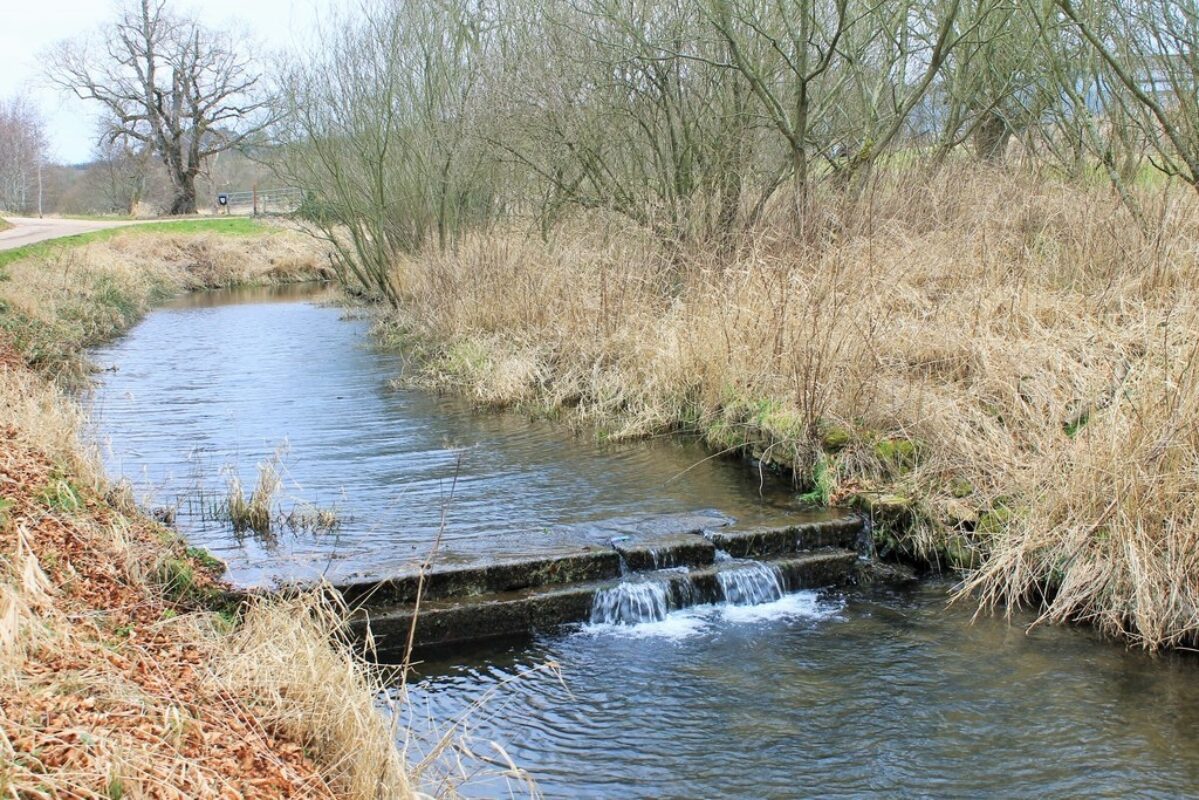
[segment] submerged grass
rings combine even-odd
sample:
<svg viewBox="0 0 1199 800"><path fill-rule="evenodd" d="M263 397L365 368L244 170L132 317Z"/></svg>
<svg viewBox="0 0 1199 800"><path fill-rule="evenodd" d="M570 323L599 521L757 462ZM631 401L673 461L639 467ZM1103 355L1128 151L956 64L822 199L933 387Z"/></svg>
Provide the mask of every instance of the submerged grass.
<svg viewBox="0 0 1199 800"><path fill-rule="evenodd" d="M264 535L270 533L272 526L274 499L282 484L275 461L268 461L259 465L259 477L255 488L247 500L239 477L235 472L230 476L227 503L227 516L236 532L252 531Z"/></svg>
<svg viewBox="0 0 1199 800"><path fill-rule="evenodd" d="M880 547L965 571L962 593L988 605L1035 606L1047 621L1084 620L1146 648L1193 645L1199 640L1199 371L1199 213L1193 193L1163 187L1140 197L1150 227L1144 228L1104 189L974 164L954 164L936 171L888 170L859 199L831 193L814 203L821 211L798 237L782 213L726 256L704 247L668 250L628 224L590 214L543 243L521 231L481 233L453 249L397 264L396 278L407 303L382 331L401 336L422 355L422 381L467 392L482 404L520 405L595 423L610 437L633 437L678 430L698 432L717 450L738 449L792 470L811 501L853 502L875 513Z"/></svg>
<svg viewBox="0 0 1199 800"><path fill-rule="evenodd" d="M0 531L0 796L25 798L246 797L412 798L414 794L392 724L376 706L386 676L365 664L343 636L345 610L318 593L233 607L217 577L220 561L192 549L133 506L127 489L107 485L97 461L79 441L83 413L56 376L78 360L78 348L128 326L154 299L184 288L222 281L293 279L315 269L315 253L282 235L225 245L208 234L162 237L117 235L51 256L37 256L10 263L0 287Z"/></svg>
<svg viewBox="0 0 1199 800"><path fill-rule="evenodd" d="M210 518L229 522L236 533L251 532L260 536L269 536L283 528L296 532L311 533L329 533L338 529L342 521L339 513L335 508L318 506L307 502L295 503L289 511L284 512L276 499L283 486L281 469L282 449L273 458L258 464L258 479L254 489L247 499L241 480L235 469L230 466L225 500L203 511Z"/></svg>

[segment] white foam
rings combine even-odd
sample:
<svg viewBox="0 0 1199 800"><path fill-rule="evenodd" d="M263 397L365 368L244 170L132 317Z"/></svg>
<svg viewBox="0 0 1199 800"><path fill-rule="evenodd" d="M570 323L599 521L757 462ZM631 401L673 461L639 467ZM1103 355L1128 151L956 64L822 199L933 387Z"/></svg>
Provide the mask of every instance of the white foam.
<svg viewBox="0 0 1199 800"><path fill-rule="evenodd" d="M591 635L612 635L633 638L659 638L675 640L684 639L702 633L709 627L711 606L700 606L669 612L664 619L633 624L607 623L590 623L582 625L582 632Z"/></svg>
<svg viewBox="0 0 1199 800"><path fill-rule="evenodd" d="M702 605L669 612L664 619L633 624L590 623L582 626L581 631L588 635L611 635L634 638L653 638L679 640L706 633L712 628L722 624L743 625L791 619L805 619L820 620L832 617L841 609L842 604L821 599L817 592L800 591L771 602L751 606L722 603Z"/></svg>
<svg viewBox="0 0 1199 800"><path fill-rule="evenodd" d="M815 592L803 591L783 596L777 600L757 605L739 605L723 604L716 607L724 620L734 624L743 624L792 618L825 619L835 614L839 609L840 605L822 601Z"/></svg>

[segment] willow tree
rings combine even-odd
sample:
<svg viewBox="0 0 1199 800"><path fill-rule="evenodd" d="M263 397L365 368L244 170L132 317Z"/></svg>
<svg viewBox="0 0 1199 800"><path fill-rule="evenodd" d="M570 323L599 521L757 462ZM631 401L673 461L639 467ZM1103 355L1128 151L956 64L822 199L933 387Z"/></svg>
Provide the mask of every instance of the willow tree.
<svg viewBox="0 0 1199 800"><path fill-rule="evenodd" d="M165 167L175 193L168 212L173 215L195 213L197 206L195 183L210 156L242 145L270 121L269 100L262 95L260 75L254 68L249 44L228 32L209 29L190 18L169 12L165 0L138 0L123 7L114 20L91 37L62 42L47 55L47 75L53 83L103 107L106 124L101 140L143 143L153 149Z"/></svg>
<svg viewBox="0 0 1199 800"><path fill-rule="evenodd" d="M452 246L470 225L484 222L490 216L494 183L489 177L490 161L477 150L471 122L481 117L480 92L488 52L490 20L470 12L465 3L399 2L364 2L352 15L332 18L321 30L318 46L287 66L281 78L283 118L273 131L279 154L278 171L309 194L303 211L323 232L337 252L336 268L367 291L397 304L399 298L393 269L398 260L433 243L441 250Z"/></svg>
<svg viewBox="0 0 1199 800"><path fill-rule="evenodd" d="M1071 0L1053 0L1057 9L1094 51L1103 68L1098 80L1101 99L1112 98L1111 124L1134 131L1155 168L1169 176L1179 178L1199 192L1199 45L1199 3L1194 0L1130 0L1114 10L1101 5L1090 7Z"/></svg>
<svg viewBox="0 0 1199 800"><path fill-rule="evenodd" d="M744 222L761 171L777 161L753 150L756 118L748 113L749 90L743 79L723 67L724 44L711 36L700 10L688 0L599 0L585 5L566 0L551 0L510 11L504 33L508 64L491 89L496 123L488 126L490 142L502 155L538 177L545 187L540 216L546 224L570 208L602 209L620 214L653 231L658 240L670 246L705 241L727 244Z"/></svg>

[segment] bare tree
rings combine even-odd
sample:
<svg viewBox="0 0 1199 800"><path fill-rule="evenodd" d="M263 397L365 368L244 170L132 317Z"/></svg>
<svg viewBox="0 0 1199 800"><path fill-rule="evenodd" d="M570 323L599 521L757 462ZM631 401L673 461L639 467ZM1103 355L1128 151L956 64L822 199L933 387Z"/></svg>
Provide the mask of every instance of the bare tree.
<svg viewBox="0 0 1199 800"><path fill-rule="evenodd" d="M104 136L97 150L95 168L98 173L100 192L109 210L120 213L133 215L144 200L152 167L152 151L150 147L141 143L118 137Z"/></svg>
<svg viewBox="0 0 1199 800"><path fill-rule="evenodd" d="M1074 179L1103 174L1137 218L1136 180L1146 161L1199 186L1199 121L1195 90L1199 83L1197 0L1129 0L1117 9L1091 0L493 0L364 0L352 15L326 28L318 49L294 61L282 75L285 118L276 129L281 173L307 190L306 210L338 245L343 276L398 303L404 277L395 265L431 244L452 249L471 231L510 222L537 223L543 238L572 214L622 215L674 253L710 247L720 255L742 245L774 208L790 205L797 232L815 246L836 219L828 204L850 202L878 180L918 166L923 150L937 163L960 158L996 163L1016 135L1027 145L1020 164L1066 171Z"/></svg>
<svg viewBox="0 0 1199 800"><path fill-rule="evenodd" d="M1114 125L1134 127L1150 154L1150 160L1157 169L1170 176L1179 178L1199 192L1199 9L1197 0L1130 0L1118 9L1086 8L1071 0L1054 0L1058 9L1093 49L1105 68L1099 87L1100 100L1110 104Z"/></svg>
<svg viewBox="0 0 1199 800"><path fill-rule="evenodd" d="M165 0L140 0L126 7L98 39L63 42L48 55L48 75L55 84L103 106L110 124L102 137L110 141L124 140L144 143L154 150L165 165L175 193L168 213L186 214L196 212L196 180L209 156L241 145L270 122L269 104L261 92L260 75L253 69L246 45L231 33L207 29L191 19L169 13Z"/></svg>
<svg viewBox="0 0 1199 800"><path fill-rule="evenodd" d="M512 57L501 78L493 82L487 107L496 111L481 133L506 158L537 176L545 187L539 215L546 224L568 208L601 208L618 213L652 229L661 241L674 244L708 239L727 244L742 220L742 207L764 167L778 173L780 157L752 159L755 118L747 113L749 90L742 77L724 66L725 44L712 35L699 9L687 0L600 0L585 6L564 0L538 4L538 14L512 15L503 50Z"/></svg>
<svg viewBox="0 0 1199 800"><path fill-rule="evenodd" d="M43 122L35 107L25 97L17 96L6 101L0 100L0 209L21 212L30 211L36 205L36 191L39 168L45 159L46 141Z"/></svg>
<svg viewBox="0 0 1199 800"><path fill-rule="evenodd" d="M490 215L494 180L485 178L493 159L483 158L471 133L473 122L485 114L477 98L488 42L486 20L468 15L465 3L366 3L351 17L335 18L323 33L322 50L289 67L281 79L284 90L281 103L289 112L275 130L280 156L277 169L285 179L305 188L311 197L302 210L337 248L337 269L369 291L397 304L398 297L391 270L397 258L434 242L441 249L449 248L468 225L484 223Z"/></svg>

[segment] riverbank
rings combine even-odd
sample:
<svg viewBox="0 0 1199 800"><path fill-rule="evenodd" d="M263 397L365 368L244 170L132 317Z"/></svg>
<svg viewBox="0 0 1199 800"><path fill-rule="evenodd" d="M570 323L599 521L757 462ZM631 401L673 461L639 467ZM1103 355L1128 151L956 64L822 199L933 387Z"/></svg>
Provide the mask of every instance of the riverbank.
<svg viewBox="0 0 1199 800"><path fill-rule="evenodd" d="M628 224L595 215L570 223L545 243L519 230L466 237L456 248L398 264L394 280L404 304L380 330L417 351L421 383L467 393L483 404L519 407L600 426L604 436L626 438L681 431L700 434L716 453L743 452L793 473L812 503L852 502L872 513L880 552L961 571L959 598L987 607L1034 608L1040 621L1093 623L1108 634L1148 649L1195 645L1199 624L1199 252L1194 193L1167 190L1139 197L1144 221L1139 223L1108 190L975 164L924 175L894 171L858 200L823 198L821 219L800 240L782 223L723 255L715 248L668 251Z"/></svg>
<svg viewBox="0 0 1199 800"><path fill-rule="evenodd" d="M339 612L312 596L230 607L219 580L220 564L137 510L127 493L107 483L96 460L79 439L82 413L63 385L86 374L80 349L126 330L156 301L188 288L301 280L322 274L322 252L296 233L258 228L249 232L201 231L114 234L95 241L37 250L0 267L0 615L0 794L24 797L412 797L408 776L391 727L375 707L381 682L341 640Z"/></svg>
<svg viewBox="0 0 1199 800"><path fill-rule="evenodd" d="M310 239L296 232L241 219L167 223L100 231L3 252L0 263L0 329L27 363L39 369L78 369L78 351L123 332L155 304L181 292L213 288L298 282L331 278L325 259Z"/></svg>

